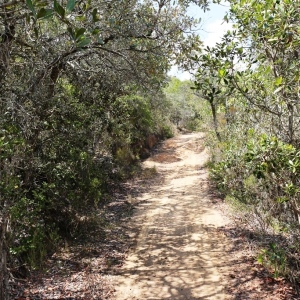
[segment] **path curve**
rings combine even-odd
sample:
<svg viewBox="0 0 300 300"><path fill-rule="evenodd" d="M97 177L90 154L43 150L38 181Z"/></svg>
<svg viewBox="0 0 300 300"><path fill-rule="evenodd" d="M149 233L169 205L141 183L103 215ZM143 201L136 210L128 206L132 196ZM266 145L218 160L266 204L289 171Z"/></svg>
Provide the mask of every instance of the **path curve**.
<svg viewBox="0 0 300 300"><path fill-rule="evenodd" d="M176 300L213 299L225 299L224 282L221 275L226 271L228 240L217 228L227 225L228 221L216 207L209 191L207 170L205 164L208 158L208 154L204 146L204 133L192 133L178 136L165 141L157 153L144 162L144 168L155 168L161 181L150 186L147 192L142 194L137 200L137 209L129 225L133 228L138 228L139 233L136 239L136 246L129 254L124 265L113 280L116 287L115 300L163 300L172 299Z"/></svg>

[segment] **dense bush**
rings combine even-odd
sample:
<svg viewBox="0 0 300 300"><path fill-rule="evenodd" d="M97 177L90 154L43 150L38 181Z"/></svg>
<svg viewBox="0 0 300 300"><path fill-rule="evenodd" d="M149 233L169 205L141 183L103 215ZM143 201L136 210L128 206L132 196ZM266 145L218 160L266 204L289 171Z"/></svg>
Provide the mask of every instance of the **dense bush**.
<svg viewBox="0 0 300 300"><path fill-rule="evenodd" d="M1 144L1 159L3 167L1 177L1 197L9 200L10 230L9 234L10 246L10 252L13 256L15 265L26 265L30 267L39 267L46 255L52 252L61 239L74 237L80 228L82 217L102 200L104 194L108 192L108 187L113 181L123 179L131 175L131 169L138 160L147 137L151 134L165 130L165 123L155 124L155 112L151 107L149 100L143 96L127 95L114 98L110 96L110 100L104 111L92 101L84 101L82 92L64 80L60 88L63 92L59 98L48 104L48 109L54 111L47 120L37 124L40 134L34 138L34 144L22 137L22 133L12 126L2 131ZM98 104L104 100L99 93Z"/></svg>
<svg viewBox="0 0 300 300"><path fill-rule="evenodd" d="M222 161L215 164L211 170L211 175L223 192L247 206L257 215L259 220L265 220L261 224L263 230L290 230L299 227L299 212L298 208L300 201L300 186L299 177L300 167L299 162L300 152L293 146L280 141L275 137L269 137L265 134L257 138L252 137L238 157L232 152L226 150L226 154Z"/></svg>
<svg viewBox="0 0 300 300"><path fill-rule="evenodd" d="M272 136L264 134L257 136L252 128L245 138L244 147L239 147L239 151L236 151L236 141L219 144L222 153L218 160L211 164L210 174L217 186L233 209L234 215L245 225L266 238L260 241L262 249L258 256L259 261L266 264L274 270L276 276L287 275L294 281L299 279L299 270L295 261L300 250L299 240L300 234L300 180L300 151L293 146L285 143Z"/></svg>

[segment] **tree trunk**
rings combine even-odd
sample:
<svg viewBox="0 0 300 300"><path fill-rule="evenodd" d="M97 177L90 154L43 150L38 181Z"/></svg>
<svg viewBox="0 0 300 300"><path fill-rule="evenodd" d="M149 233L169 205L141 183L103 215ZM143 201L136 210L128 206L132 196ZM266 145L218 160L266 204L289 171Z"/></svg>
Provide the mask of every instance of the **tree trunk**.
<svg viewBox="0 0 300 300"><path fill-rule="evenodd" d="M7 260L7 254L6 239L6 235L8 219L7 215L5 213L1 215L0 226L0 253L1 257L0 264L0 300L9 300L9 296L8 292L9 290L8 281Z"/></svg>
<svg viewBox="0 0 300 300"><path fill-rule="evenodd" d="M213 119L214 129L217 137L220 142L221 140L221 136L218 130L218 124L216 112L216 108L213 102L213 100L209 100L209 102L210 104L213 117Z"/></svg>

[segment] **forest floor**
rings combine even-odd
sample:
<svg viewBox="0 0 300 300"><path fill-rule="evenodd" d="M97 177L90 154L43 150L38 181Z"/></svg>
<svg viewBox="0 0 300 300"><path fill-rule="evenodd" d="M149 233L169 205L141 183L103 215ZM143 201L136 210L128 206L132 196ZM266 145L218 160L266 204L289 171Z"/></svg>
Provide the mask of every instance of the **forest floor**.
<svg viewBox="0 0 300 300"><path fill-rule="evenodd" d="M12 285L14 298L19 300L64 299L151 300L212 299L219 300L273 299L298 299L292 287L282 278L274 279L271 273L256 262L254 241L248 232L235 224L228 216L226 204L219 198L209 183L206 165L208 158L208 153L204 146L204 136L201 132L181 135L163 142L143 164L141 175L124 184L114 191L112 199L95 213L96 220L77 242L68 243L48 261L43 272L36 272L26 281L15 280Z"/></svg>

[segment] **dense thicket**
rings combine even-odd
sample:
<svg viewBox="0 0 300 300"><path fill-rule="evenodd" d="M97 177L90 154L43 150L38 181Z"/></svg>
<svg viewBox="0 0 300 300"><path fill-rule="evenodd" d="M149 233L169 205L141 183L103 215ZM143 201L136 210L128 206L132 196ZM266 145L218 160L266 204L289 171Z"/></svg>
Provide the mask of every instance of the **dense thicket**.
<svg viewBox="0 0 300 300"><path fill-rule="evenodd" d="M300 279L300 269L298 263L300 248L299 240L300 232L300 160L299 69L299 46L300 6L297 1L281 0L254 1L242 0L231 0L230 5L230 12L226 18L235 23L233 30L225 35L222 41L212 48L206 47L192 57L191 64L198 67L195 83L195 88L210 105L212 110L217 139L213 143L213 162L211 174L217 185L235 207L244 223L263 234L263 249L259 260L271 265L276 275L283 274L296 281Z"/></svg>
<svg viewBox="0 0 300 300"><path fill-rule="evenodd" d="M189 1L170 1L164 0L152 1L118 0L51 1L35 0L13 1L5 0L0 3L0 203L1 210L0 223L0 251L2 259L0 267L0 299L7 298L8 273L6 262L9 253L10 266L17 270L19 266L37 267L48 252L52 250L61 236L74 234L81 216L87 208L100 202L110 181L127 176L129 163L138 159L149 134L161 136L171 134L167 123L162 88L166 82L166 73L173 61L191 48L198 40L196 36L186 34L196 22L184 14ZM207 6L206 1L202 1L203 8Z"/></svg>

